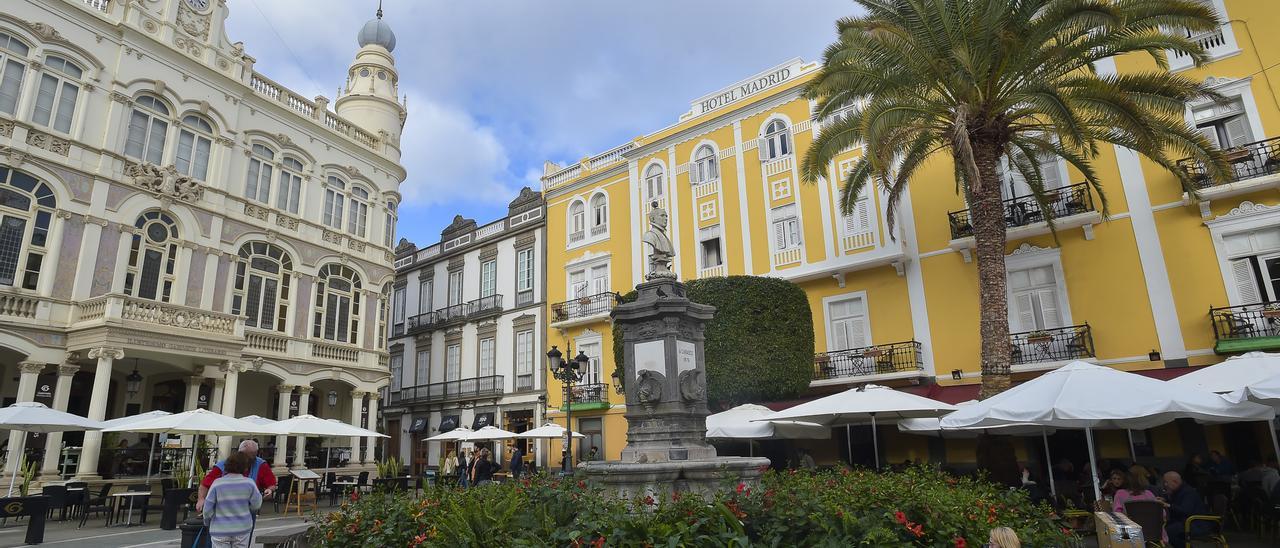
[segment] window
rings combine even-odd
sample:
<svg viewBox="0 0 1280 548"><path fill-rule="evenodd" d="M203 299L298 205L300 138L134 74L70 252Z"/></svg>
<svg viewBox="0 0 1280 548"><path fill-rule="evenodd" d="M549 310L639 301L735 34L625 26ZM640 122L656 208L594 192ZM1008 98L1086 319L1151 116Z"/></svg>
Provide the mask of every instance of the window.
<svg viewBox="0 0 1280 548"><path fill-rule="evenodd" d="M1016 270L1012 270L1008 273L1009 301L1010 311L1009 318L1011 331L1022 332L1058 328L1064 325L1061 307L1058 282L1052 264Z"/></svg>
<svg viewBox="0 0 1280 548"><path fill-rule="evenodd" d="M263 145L256 144L252 145L244 197L264 204L269 203L270 188L274 163L275 151Z"/></svg>
<svg viewBox="0 0 1280 548"><path fill-rule="evenodd" d="M432 311L433 291L433 279L420 280L418 310L419 314L424 314Z"/></svg>
<svg viewBox="0 0 1280 548"><path fill-rule="evenodd" d="M704 228L699 231L700 253L701 268L710 268L720 266L723 262L721 251L721 244L720 225Z"/></svg>
<svg viewBox="0 0 1280 548"><path fill-rule="evenodd" d="M388 334L387 326L390 315L392 292L392 282L387 282L384 286L379 298L378 304L377 323L375 334L378 349L382 349L386 347L386 342Z"/></svg>
<svg viewBox="0 0 1280 548"><path fill-rule="evenodd" d="M302 178L301 174L304 168L302 163L295 158L286 156L282 162L277 190L277 199L276 208L294 214L298 214L299 206L301 182Z"/></svg>
<svg viewBox="0 0 1280 548"><path fill-rule="evenodd" d="M575 201L570 205L569 212L569 221L570 233L569 238L571 242L582 241L585 237L585 204L581 201Z"/></svg>
<svg viewBox="0 0 1280 548"><path fill-rule="evenodd" d="M607 233L608 225L608 214L607 197L602 193L598 193L592 197L591 201L592 223L591 235L595 236L601 234Z"/></svg>
<svg viewBox="0 0 1280 548"><path fill-rule="evenodd" d="M800 228L794 203L776 208L772 211L772 221L775 240L775 251L779 251L799 247L801 243Z"/></svg>
<svg viewBox="0 0 1280 548"><path fill-rule="evenodd" d="M169 302L175 281L176 264L178 252L178 232L175 222L168 214L158 211L151 211L138 216L134 226L138 231L132 237L128 267L125 280L125 293L138 298Z"/></svg>
<svg viewBox="0 0 1280 548"><path fill-rule="evenodd" d="M781 120L775 119L766 126L761 147L763 160L767 161L776 159L791 154L791 138L790 131L786 124Z"/></svg>
<svg viewBox="0 0 1280 548"><path fill-rule="evenodd" d="M366 237L369 193L365 188L353 185L350 197L350 204L347 231L351 234L361 238Z"/></svg>
<svg viewBox="0 0 1280 548"><path fill-rule="evenodd" d="M516 367L516 389L533 389L533 366L535 359L534 352L534 332L530 330L525 330L517 333L515 337Z"/></svg>
<svg viewBox="0 0 1280 548"><path fill-rule="evenodd" d="M346 197L345 193L346 187L346 182L335 176L328 176L323 206L322 217L322 224L338 230L342 228L343 213Z"/></svg>
<svg viewBox="0 0 1280 548"><path fill-rule="evenodd" d="M430 380L430 367L431 357L430 348L418 350L416 358L415 371L415 385L422 385L429 384Z"/></svg>
<svg viewBox="0 0 1280 548"><path fill-rule="evenodd" d="M463 301L462 297L463 293L463 271L459 269L449 272L448 289L448 306L460 305Z"/></svg>
<svg viewBox="0 0 1280 548"><path fill-rule="evenodd" d="M52 190L44 183L25 173L0 166L0 286L12 286L33 290L37 288L47 247L52 218L57 205Z"/></svg>
<svg viewBox="0 0 1280 548"><path fill-rule="evenodd" d="M578 418L578 433L586 436L576 442L578 453L577 457L579 461L585 461L590 453L591 447L596 447L599 451L603 452L603 419L599 418ZM601 453L597 458L604 459Z"/></svg>
<svg viewBox="0 0 1280 548"><path fill-rule="evenodd" d="M847 213L842 214L844 234L847 236L867 233L871 231L871 198L869 188L864 186Z"/></svg>
<svg viewBox="0 0 1280 548"><path fill-rule="evenodd" d="M713 148L708 145L703 145L696 150L690 172L690 176L691 182L695 184L717 180L719 176L716 154Z"/></svg>
<svg viewBox="0 0 1280 548"><path fill-rule="evenodd" d="M486 337L479 340L479 369L478 376L482 377L486 377L495 375L495 363L496 359L495 352L495 339L492 337Z"/></svg>
<svg viewBox="0 0 1280 548"><path fill-rule="evenodd" d="M15 114L18 101L21 95L21 87L24 79L26 63L26 57L29 53L29 46L8 34L0 32L0 112Z"/></svg>
<svg viewBox="0 0 1280 548"><path fill-rule="evenodd" d="M579 343L580 351L586 354L590 359L589 363L583 372L582 384L595 384L602 383L601 368L601 343L596 339L595 341L586 343Z"/></svg>
<svg viewBox="0 0 1280 548"><path fill-rule="evenodd" d="M393 246L394 239L395 223L396 203L392 201L388 201L386 210L384 213L384 246L389 248Z"/></svg>
<svg viewBox="0 0 1280 548"><path fill-rule="evenodd" d="M609 285L608 264L603 264L571 271L569 276L570 292L574 298L579 298L609 292Z"/></svg>
<svg viewBox="0 0 1280 548"><path fill-rule="evenodd" d="M517 264L516 287L518 304L525 304L532 301L533 296L532 294L535 274L534 253L533 248L520 249L517 253Z"/></svg>
<svg viewBox="0 0 1280 548"><path fill-rule="evenodd" d="M862 297L852 297L829 302L827 306L828 332L828 351L834 351L861 348L871 346L870 338L867 332L867 321L864 301Z"/></svg>
<svg viewBox="0 0 1280 548"><path fill-rule="evenodd" d="M648 200L656 200L661 198L664 194L664 173L663 166L658 164L652 164L645 171L645 180L646 196Z"/></svg>
<svg viewBox="0 0 1280 548"><path fill-rule="evenodd" d="M83 70L75 64L61 57L50 55L45 57L45 70L42 74L32 117L34 123L52 128L63 133L69 133L80 87L76 81L82 78Z"/></svg>
<svg viewBox="0 0 1280 548"><path fill-rule="evenodd" d="M360 316L362 282L358 274L348 267L335 264L328 264L321 268L317 277L314 307L313 338L354 344L358 344L358 332Z"/></svg>
<svg viewBox="0 0 1280 548"><path fill-rule="evenodd" d="M1041 173L1042 187L1046 191L1063 187L1063 181L1057 157L1049 154L1040 155L1036 163ZM1008 177L1006 185L1002 190L1003 198L1008 199L1023 196L1030 196L1034 194L1021 171L1013 166L1007 166ZM1025 161L1026 156L1020 152L1014 152L1013 156L1016 162L1021 163Z"/></svg>
<svg viewBox="0 0 1280 548"><path fill-rule="evenodd" d="M393 330L397 333L403 333L405 320L406 304L406 287L398 287L394 289L392 310L393 318Z"/></svg>
<svg viewBox="0 0 1280 548"><path fill-rule="evenodd" d="M391 379L390 391L399 391L405 383L402 382L403 368L403 354L392 354L389 359L389 364Z"/></svg>
<svg viewBox="0 0 1280 548"><path fill-rule="evenodd" d="M135 100L130 119L125 150L125 155L158 165L162 162L168 124L166 120L170 114L168 107L160 100L150 95L141 95Z"/></svg>
<svg viewBox="0 0 1280 548"><path fill-rule="evenodd" d="M1229 258L1230 271L1234 279L1237 294L1236 305L1251 304L1280 300L1280 227L1268 227L1262 229L1222 236L1225 251Z"/></svg>
<svg viewBox="0 0 1280 548"><path fill-rule="evenodd" d="M461 377L461 347L457 344L450 344L446 350L446 360L445 381L458 381Z"/></svg>
<svg viewBox="0 0 1280 548"><path fill-rule="evenodd" d="M264 242L251 242L243 245L239 250L232 299L232 314L246 317L246 326L281 332L285 332L289 301L292 263L290 255L278 246Z"/></svg>
<svg viewBox="0 0 1280 548"><path fill-rule="evenodd" d="M203 118L193 115L183 117L175 159L175 167L178 172L198 180L206 180L213 133L212 125Z"/></svg>
<svg viewBox="0 0 1280 548"><path fill-rule="evenodd" d="M481 275L480 298L492 297L496 292L496 259L486 261L481 264Z"/></svg>
<svg viewBox="0 0 1280 548"><path fill-rule="evenodd" d="M1245 113L1243 102L1238 98L1222 104L1211 104L1193 111L1192 116L1197 129L1212 143L1221 149L1226 149L1243 146L1255 140L1249 119Z"/></svg>

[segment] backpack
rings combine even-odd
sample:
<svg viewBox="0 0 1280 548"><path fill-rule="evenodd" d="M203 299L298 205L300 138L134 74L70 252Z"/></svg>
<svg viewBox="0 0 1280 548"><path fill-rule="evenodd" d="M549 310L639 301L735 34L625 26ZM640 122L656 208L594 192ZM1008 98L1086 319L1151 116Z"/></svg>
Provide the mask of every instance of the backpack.
<svg viewBox="0 0 1280 548"><path fill-rule="evenodd" d="M261 465L266 463L264 460L258 457L255 457L250 470L246 477L253 480L256 484L258 479L258 475ZM225 460L216 463L214 467L218 469L222 475L226 475L225 464Z"/></svg>

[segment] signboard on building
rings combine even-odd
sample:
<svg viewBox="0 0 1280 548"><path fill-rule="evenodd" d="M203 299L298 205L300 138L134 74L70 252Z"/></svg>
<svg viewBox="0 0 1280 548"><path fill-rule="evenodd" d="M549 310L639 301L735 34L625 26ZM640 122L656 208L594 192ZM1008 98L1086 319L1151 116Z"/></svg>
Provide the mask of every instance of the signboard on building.
<svg viewBox="0 0 1280 548"><path fill-rule="evenodd" d="M805 65L798 57L719 90L695 99L691 104L691 111L680 118L683 119L699 116L720 109L794 80L803 73L813 68L816 64Z"/></svg>

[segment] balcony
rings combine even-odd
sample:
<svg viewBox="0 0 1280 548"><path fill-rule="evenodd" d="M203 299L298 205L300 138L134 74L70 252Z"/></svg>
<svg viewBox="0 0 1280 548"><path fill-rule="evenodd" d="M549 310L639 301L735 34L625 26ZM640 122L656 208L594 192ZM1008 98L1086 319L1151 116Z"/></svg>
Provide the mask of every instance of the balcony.
<svg viewBox="0 0 1280 548"><path fill-rule="evenodd" d="M604 383L575 384L571 390L571 405L572 411L596 410L609 408L608 393L609 385ZM564 411L569 410L563 403L559 410Z"/></svg>
<svg viewBox="0 0 1280 548"><path fill-rule="evenodd" d="M244 336L244 322L242 317L118 294L110 294L93 298L77 303L73 328L85 328L109 324L120 324L148 332L165 331L203 339L216 338L239 340Z"/></svg>
<svg viewBox="0 0 1280 548"><path fill-rule="evenodd" d="M1016 372L1023 371L1033 371L1054 368L1067 361L1091 358L1096 357L1090 326L1086 323L1082 325L1015 333L1010 334L1011 351L1010 356L1011 370Z"/></svg>
<svg viewBox="0 0 1280 548"><path fill-rule="evenodd" d="M832 381L845 382L852 380L863 381L915 377L923 373L921 343L913 340L815 354L813 380L817 384L835 384L821 381Z"/></svg>
<svg viewBox="0 0 1280 548"><path fill-rule="evenodd" d="M1032 195L1019 196L1004 200L1004 214L1007 239L1013 240L1048 234L1050 230L1046 216L1048 212L1056 229L1084 227L1086 239L1092 239L1092 225L1101 221L1101 215L1096 211L1088 185L1084 182L1045 192L1043 205ZM952 241L949 246L965 255L966 262L970 262L969 252L974 246L972 223L970 209L948 213Z"/></svg>
<svg viewBox="0 0 1280 548"><path fill-rule="evenodd" d="M1212 30L1198 33L1186 32L1186 38L1202 47L1211 61L1230 55L1239 51L1227 38L1224 26ZM1194 63L1190 56L1180 52L1168 52L1168 61L1171 72L1193 67Z"/></svg>
<svg viewBox="0 0 1280 548"><path fill-rule="evenodd" d="M406 332L410 334L433 330L468 321L476 321L500 314L503 309L503 299L501 293L442 308L428 313L416 315L408 318Z"/></svg>
<svg viewBox="0 0 1280 548"><path fill-rule="evenodd" d="M552 327L558 328L592 322L602 318L606 318L621 298L618 294L610 292L594 294L552 304L550 308L552 316Z"/></svg>
<svg viewBox="0 0 1280 548"><path fill-rule="evenodd" d="M259 356L266 358L291 358L295 360L327 365L337 365L385 370L388 364L389 355L384 351L368 350L347 344L326 341L297 338L274 331L251 328L245 328L243 352L248 355Z"/></svg>
<svg viewBox="0 0 1280 548"><path fill-rule="evenodd" d="M1247 193L1276 188L1280 188L1280 136L1267 139L1247 144L1222 151L1231 167L1231 174L1228 180L1224 182L1215 181L1210 178L1203 164L1190 158L1179 160L1176 164L1188 174L1201 199L1201 215L1208 219L1210 215L1208 207L1209 201ZM1190 197L1184 194L1184 202L1190 203Z"/></svg>
<svg viewBox="0 0 1280 548"><path fill-rule="evenodd" d="M390 394L390 405L429 404L499 397L504 393L504 376L496 375L441 382L403 388Z"/></svg>
<svg viewBox="0 0 1280 548"><path fill-rule="evenodd" d="M1210 315L1216 341L1214 351L1219 354L1280 349L1280 301L1258 303L1210 309Z"/></svg>

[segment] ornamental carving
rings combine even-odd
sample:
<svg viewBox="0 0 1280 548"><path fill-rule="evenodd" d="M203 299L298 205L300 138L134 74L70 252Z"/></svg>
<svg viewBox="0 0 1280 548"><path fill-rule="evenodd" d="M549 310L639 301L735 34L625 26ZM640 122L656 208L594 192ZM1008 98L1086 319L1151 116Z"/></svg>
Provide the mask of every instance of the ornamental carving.
<svg viewBox="0 0 1280 548"><path fill-rule="evenodd" d="M268 217L268 210L262 207L249 203L244 203L244 211L245 215L261 220L266 221Z"/></svg>
<svg viewBox="0 0 1280 548"><path fill-rule="evenodd" d="M8 137L12 137L14 131L15 123L11 120L0 120L0 136Z"/></svg>
<svg viewBox="0 0 1280 548"><path fill-rule="evenodd" d="M203 185L191 178L181 174L172 166L160 167L150 163L127 163L124 170L124 175L132 179L134 185L149 190L153 192L187 201L198 201L202 198L204 191Z"/></svg>
<svg viewBox="0 0 1280 548"><path fill-rule="evenodd" d="M665 381L665 376L657 371L649 370L641 370L638 374L636 389L636 397L639 402L643 404L650 405L659 402L662 398Z"/></svg>
<svg viewBox="0 0 1280 548"><path fill-rule="evenodd" d="M1241 202L1237 207L1232 209L1227 213L1218 218L1226 218L1235 217L1267 212L1276 209L1280 206L1270 206L1246 200Z"/></svg>
<svg viewBox="0 0 1280 548"><path fill-rule="evenodd" d="M70 142L64 139L59 138L43 133L34 131L30 131L27 136L26 140L27 144L39 148L58 154L65 156L69 156Z"/></svg>
<svg viewBox="0 0 1280 548"><path fill-rule="evenodd" d="M692 369L681 372L678 376L678 384L681 397L685 402L697 402L705 400L706 393L704 384L702 380L702 371L696 369Z"/></svg>
<svg viewBox="0 0 1280 548"><path fill-rule="evenodd" d="M26 152L19 150L7 145L0 145L0 154L5 155L8 159L11 166L18 167L22 166L25 162L28 156Z"/></svg>
<svg viewBox="0 0 1280 548"><path fill-rule="evenodd" d="M284 215L276 214L275 221L278 226L288 229L297 231L298 226L298 220Z"/></svg>
<svg viewBox="0 0 1280 548"><path fill-rule="evenodd" d="M358 252L365 252L366 244L353 238L350 239L348 239L348 248Z"/></svg>
<svg viewBox="0 0 1280 548"><path fill-rule="evenodd" d="M176 36L174 42L175 45L178 49L186 51L190 55L194 57L200 57L202 54L202 45L197 41L185 38L181 36Z"/></svg>
<svg viewBox="0 0 1280 548"><path fill-rule="evenodd" d="M343 237L339 233L328 230L324 230L322 236L323 240L330 243L341 245Z"/></svg>
<svg viewBox="0 0 1280 548"><path fill-rule="evenodd" d="M189 35L203 39L207 39L209 33L210 23L210 19L208 15L198 13L193 10L185 2L179 4L179 10L177 18L177 23L180 28Z"/></svg>
<svg viewBox="0 0 1280 548"><path fill-rule="evenodd" d="M29 29L40 37L44 41L65 41L58 31L55 28L48 24L39 22L34 22L27 25Z"/></svg>

